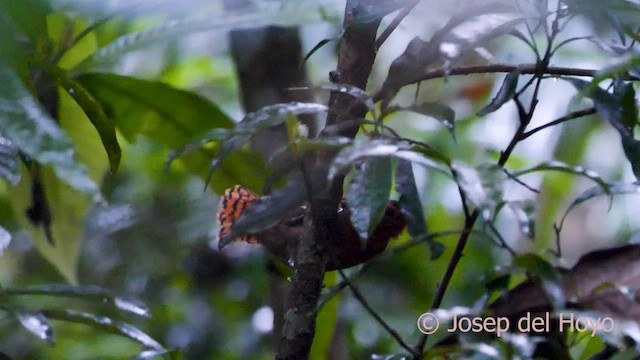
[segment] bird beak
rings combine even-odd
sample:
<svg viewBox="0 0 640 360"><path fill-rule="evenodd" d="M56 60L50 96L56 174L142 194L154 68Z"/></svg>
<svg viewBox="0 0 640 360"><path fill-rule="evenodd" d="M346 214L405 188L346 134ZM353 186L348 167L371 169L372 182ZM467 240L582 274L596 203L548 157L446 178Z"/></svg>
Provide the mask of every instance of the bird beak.
<svg viewBox="0 0 640 360"><path fill-rule="evenodd" d="M225 236L219 239L218 250L222 250L223 249L234 241L234 239L230 236Z"/></svg>

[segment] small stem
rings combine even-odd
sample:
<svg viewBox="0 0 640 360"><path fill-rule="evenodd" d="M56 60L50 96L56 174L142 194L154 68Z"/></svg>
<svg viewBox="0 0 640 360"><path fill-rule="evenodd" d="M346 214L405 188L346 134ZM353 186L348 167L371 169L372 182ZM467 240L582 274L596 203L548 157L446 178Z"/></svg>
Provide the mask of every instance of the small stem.
<svg viewBox="0 0 640 360"><path fill-rule="evenodd" d="M351 290L354 296L360 303L364 308L386 331L397 341L400 346L410 353L414 357L419 355L409 344L404 341L397 331L390 326L368 303L357 287L351 282L341 269L338 269L339 272L344 281Z"/></svg>
<svg viewBox="0 0 640 360"><path fill-rule="evenodd" d="M420 0L412 0L410 3L403 7L400 11L396 16L375 41L375 48L378 49L387 39L400 23L410 12L416 5Z"/></svg>
<svg viewBox="0 0 640 360"><path fill-rule="evenodd" d="M508 73L517 70L522 74L537 74L539 71L539 65L535 64L520 65L498 64L474 66L450 68L447 72L444 68L428 72L416 77L406 84L407 85L424 81L451 76L493 73ZM591 69L585 69L565 67L553 67L549 66L544 69L543 75L568 76L573 76L596 77L598 70ZM374 102L380 101L384 98L385 94L378 90L372 97ZM640 80L640 78L626 73L622 78L624 80Z"/></svg>
<svg viewBox="0 0 640 360"><path fill-rule="evenodd" d="M555 120L526 132L522 134L519 140L521 141L524 140L538 132L552 126L571 120L590 115L597 113L595 108L591 108L582 110L575 111L566 115Z"/></svg>

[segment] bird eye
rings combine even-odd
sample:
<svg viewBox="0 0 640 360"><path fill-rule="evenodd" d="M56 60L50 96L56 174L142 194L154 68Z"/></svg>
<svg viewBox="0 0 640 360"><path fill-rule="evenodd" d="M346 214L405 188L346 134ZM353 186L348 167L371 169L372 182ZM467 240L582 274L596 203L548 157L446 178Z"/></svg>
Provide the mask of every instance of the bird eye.
<svg viewBox="0 0 640 360"><path fill-rule="evenodd" d="M390 207L387 207L387 208L384 215L388 217L392 217L395 216L395 209Z"/></svg>

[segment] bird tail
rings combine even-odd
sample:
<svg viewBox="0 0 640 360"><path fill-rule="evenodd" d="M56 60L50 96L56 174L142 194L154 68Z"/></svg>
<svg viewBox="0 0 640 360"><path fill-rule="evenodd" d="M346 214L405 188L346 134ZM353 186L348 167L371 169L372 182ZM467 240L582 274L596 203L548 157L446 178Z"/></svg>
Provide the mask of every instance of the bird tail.
<svg viewBox="0 0 640 360"><path fill-rule="evenodd" d="M235 186L226 190L225 191L219 202L219 208L217 212L217 221L219 228L218 233L218 237L221 247L226 246L229 242L236 241L244 241L250 243L257 243L257 238L255 234L244 234L232 240L227 240L231 233L231 229L235 221L241 216L243 211L251 206L253 201L257 200L259 197L250 190L240 185ZM224 244L221 242L226 239Z"/></svg>

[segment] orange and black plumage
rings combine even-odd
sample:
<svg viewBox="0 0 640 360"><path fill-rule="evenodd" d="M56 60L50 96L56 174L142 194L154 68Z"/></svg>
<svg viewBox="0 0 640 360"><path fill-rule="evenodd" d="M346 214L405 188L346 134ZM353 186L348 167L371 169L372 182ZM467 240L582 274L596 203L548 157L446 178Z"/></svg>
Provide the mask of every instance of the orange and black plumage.
<svg viewBox="0 0 640 360"><path fill-rule="evenodd" d="M348 268L362 263L383 252L387 247L389 240L399 235L406 226L406 220L397 201L389 201L383 217L378 225L368 239L362 241L350 221L350 212L346 202L343 198L337 210L337 223L330 237L329 259L326 270L332 270ZM262 244L267 250L286 263L295 257L297 245L306 228L303 226L305 213L304 206L295 210L272 227L255 234L243 234L234 240ZM219 240L230 235L233 222L260 197L243 186L237 185L232 188L226 190L220 200L217 218L219 227L218 236Z"/></svg>

